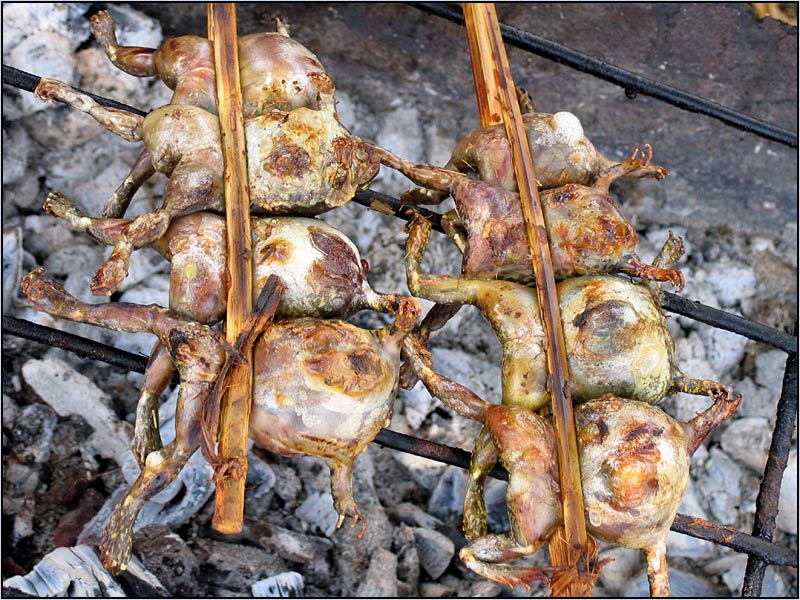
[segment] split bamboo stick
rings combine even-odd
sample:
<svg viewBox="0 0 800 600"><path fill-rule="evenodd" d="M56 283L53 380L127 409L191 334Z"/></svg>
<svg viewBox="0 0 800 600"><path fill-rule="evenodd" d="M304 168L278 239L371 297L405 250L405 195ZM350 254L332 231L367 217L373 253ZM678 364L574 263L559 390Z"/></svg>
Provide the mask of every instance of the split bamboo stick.
<svg viewBox="0 0 800 600"><path fill-rule="evenodd" d="M224 159L224 190L225 194L228 244L228 267L231 280L229 289L226 322L226 338L231 343L235 343L252 310L252 269L249 209L250 202L246 163L246 152L239 73L235 3L209 3L208 4L208 38L213 42L216 77L217 102ZM252 388L252 350L248 350L229 375L229 386L221 407L219 426L218 453L222 475L217 482L213 527L223 533L236 533L241 530L243 515L244 487L247 470L247 444Z"/></svg>
<svg viewBox="0 0 800 600"><path fill-rule="evenodd" d="M592 569L587 563L586 551L596 552L596 546L587 539L576 434L566 359L566 352L550 249L540 200L535 182L533 163L518 101L494 6L490 3L464 3L463 7L482 126L497 123L497 113L505 125L511 148L523 215L532 256L537 291L547 342L547 389L551 396L557 441L564 526L549 540L552 565L576 567L551 580L552 594L559 596L592 596L593 576L581 577Z"/></svg>

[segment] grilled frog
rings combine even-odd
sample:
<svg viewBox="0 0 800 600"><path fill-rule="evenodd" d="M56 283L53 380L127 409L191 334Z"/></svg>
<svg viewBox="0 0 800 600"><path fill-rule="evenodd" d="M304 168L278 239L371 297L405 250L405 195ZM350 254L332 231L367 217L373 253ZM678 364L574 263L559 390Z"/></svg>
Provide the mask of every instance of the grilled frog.
<svg viewBox="0 0 800 600"><path fill-rule="evenodd" d="M656 407L608 394L577 406L575 416L586 528L591 535L618 546L641 549L646 558L651 596L669 596L665 540L688 485L690 458L710 432L736 413L743 397L731 397L724 389L711 391L712 405L687 423L678 422ZM529 588L537 579L552 582L565 574L551 568L518 566L509 563L538 551L563 521L555 433L551 421L526 407L488 404L464 387L434 372L430 355L419 340L409 336L404 343L404 355L432 395L466 417L484 423L483 442L473 449L463 520L465 534L470 543L461 549L460 557L466 566L480 575L512 588L519 585ZM511 531L507 534L488 534L482 480L499 459L509 474L507 501ZM587 575L596 578L598 570Z"/></svg>
<svg viewBox="0 0 800 600"><path fill-rule="evenodd" d="M355 458L390 420L393 400L397 390L401 341L416 325L420 307L412 297L401 298L394 322L381 330L365 330L339 320L291 319L273 323L258 340L254 349L254 383L250 435L269 450L286 455L305 454L322 457L331 466L333 503L340 515L339 527L347 516L366 526L352 494L352 469ZM115 509L105 529L100 547L103 564L114 574L125 568L131 556L132 527L142 506L172 480L201 443L204 415L212 389L224 362L226 345L220 333L165 308L122 303L86 304L69 295L53 278L39 269L26 276L21 287L35 307L54 316L121 331L154 333L167 349L181 377L176 416L176 439L165 447L148 452L136 483Z"/></svg>

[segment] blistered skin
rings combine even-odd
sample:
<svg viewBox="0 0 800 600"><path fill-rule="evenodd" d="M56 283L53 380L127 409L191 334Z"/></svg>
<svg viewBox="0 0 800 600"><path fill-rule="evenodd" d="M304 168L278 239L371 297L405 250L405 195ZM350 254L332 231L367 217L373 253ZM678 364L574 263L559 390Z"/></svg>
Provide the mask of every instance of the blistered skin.
<svg viewBox="0 0 800 600"><path fill-rule="evenodd" d="M683 375L674 363L674 345L658 301L647 287L608 274L570 279L556 284L566 345L572 398L578 403L608 392L654 404L675 391L704 394L720 385L714 382L695 380ZM546 387L546 345L536 290L520 284L499 280L493 281L420 273L420 262L431 231L430 223L420 217L410 223L405 258L408 286L413 295L439 303L452 305L469 304L476 306L491 325L503 347L503 403L538 410L546 409L550 402Z"/></svg>
<svg viewBox="0 0 800 600"><path fill-rule="evenodd" d="M609 193L609 186L613 181L629 172L640 170L649 164L650 156L637 157L637 153L623 163L614 166L591 187L577 184L571 184L541 193L543 214L551 249L553 268L557 280L583 275L621 271L633 276L669 281L682 289L683 279L681 271L654 267L642 262L635 253L638 235ZM383 164L400 171L416 183L452 194L456 205L456 221L463 232L463 272L469 276L482 279L501 279L529 284L535 282L529 244L518 194L444 169L405 161L382 149L376 148Z"/></svg>
<svg viewBox="0 0 800 600"><path fill-rule="evenodd" d="M252 217L251 222L254 280L253 289L254 301L270 275L276 274L286 286L276 312L278 318L291 317L345 318L365 307L381 312L395 312L400 298L393 294L379 294L372 289L366 277L368 266L353 243L336 229L319 220L299 217ZM227 263L227 242L225 218L212 213L202 212L175 219L165 235L154 242L154 247L171 263L170 308L193 321L209 324L217 323L225 315L229 282ZM148 364L137 410L134 453L142 463L148 452L161 446L158 436L157 403L173 372L172 364L161 346L156 346ZM44 204L45 212L64 219L76 228L107 244L115 244L130 221L122 219L97 219L84 216L64 194L50 193Z"/></svg>
<svg viewBox="0 0 800 600"><path fill-rule="evenodd" d="M618 546L642 549L647 561L651 595L669 596L666 556L666 538L687 487L691 456L710 432L734 414L743 399L726 393L712 394L713 404L687 424L679 423L655 407L609 394L576 407L575 415L583 497L587 531L595 537ZM508 563L539 550L562 520L555 433L550 421L523 407L495 405L484 402L468 389L434 372L430 355L419 340L410 337L404 343L404 355L432 395L466 417L483 422L482 443L474 448L470 473L484 473L499 459L509 473L507 500L511 532L505 535L487 534L482 484L478 490L479 502L468 492L465 503L464 528L470 543L460 551L460 558L474 572L505 585L530 587L533 581L547 578L548 569L517 566Z"/></svg>
<svg viewBox="0 0 800 600"><path fill-rule="evenodd" d="M259 116L273 109L286 111L301 107L325 111L335 116L335 88L332 80L314 54L300 44L290 39L286 30L279 21L277 33L256 33L240 37L238 41L240 73L244 119ZM158 75L174 92L170 104L183 104L194 105L216 115L215 69L212 44L208 39L196 36L182 36L170 39L157 49L131 46L121 46L117 43L114 20L108 11L100 11L91 17L93 33L113 64L128 74L141 77ZM123 216L134 194L155 171L148 161L148 150L145 149L125 182L116 190L104 207L102 216L119 218Z"/></svg>
<svg viewBox="0 0 800 600"><path fill-rule="evenodd" d="M316 215L349 201L359 186L369 181L377 174L379 163L370 146L363 144L358 138L351 136L331 114L302 107L288 112L276 111L245 121L248 170L252 205L274 214Z"/></svg>
<svg viewBox="0 0 800 600"><path fill-rule="evenodd" d="M254 351L254 383L250 433L256 441L282 454L307 454L322 457L331 465L333 502L340 515L339 526L347 516L366 525L352 495L352 463L389 419L396 390L402 339L414 328L420 313L418 304L412 297L401 298L394 323L378 331L363 330L342 321L305 319L277 322L258 339ZM68 294L56 281L39 269L24 278L22 289L36 307L54 316L122 331L155 333L167 349L182 378L177 409L175 441L162 449L151 451L143 462L141 474L123 500L116 507L104 531L99 550L105 567L114 574L125 568L130 559L132 531L137 515L146 501L169 484L201 442L203 410L224 361L226 344L220 334L207 326L181 318L175 313L159 307L117 303L93 305L83 303Z"/></svg>

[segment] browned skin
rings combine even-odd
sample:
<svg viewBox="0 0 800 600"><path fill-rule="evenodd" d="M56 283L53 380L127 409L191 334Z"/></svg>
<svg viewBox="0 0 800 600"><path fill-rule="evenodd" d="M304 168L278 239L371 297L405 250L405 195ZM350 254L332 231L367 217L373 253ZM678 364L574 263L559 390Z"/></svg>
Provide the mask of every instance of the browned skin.
<svg viewBox="0 0 800 600"><path fill-rule="evenodd" d="M365 524L352 495L352 463L389 419L397 384L401 342L417 322L420 307L412 297L402 297L393 324L376 331L363 330L341 321L302 319L274 323L258 341L254 353L255 372L251 437L277 453L318 455L328 461L332 469L332 495L342 523L346 515ZM117 303L89 305L69 295L55 280L40 269L23 278L22 289L36 308L58 317L127 332L150 332L157 335L180 373L181 381L176 417L176 440L164 448L151 451L144 461L139 478L115 510L104 531L99 550L105 567L114 574L125 568L131 556L132 529L140 509L148 499L166 486L201 443L203 409L224 361L226 344L223 337L208 326L182 319L177 313L160 307Z"/></svg>
<svg viewBox="0 0 800 600"><path fill-rule="evenodd" d="M582 133L577 117L567 113L550 114L534 112L532 104L525 102L523 120L536 172L537 185L542 189L551 189L571 183L589 185L618 163L603 156ZM475 175L483 182L514 192L518 191L513 166L511 149L503 124L473 130L458 142L445 169ZM402 196L402 200L415 204L438 204L448 196L449 190L429 189L413 189ZM634 178L656 177L660 179L668 173L663 167L646 165L640 169L627 172L623 177ZM563 135L567 130L578 126L580 135L572 134Z"/></svg>
<svg viewBox="0 0 800 600"><path fill-rule="evenodd" d="M657 268L643 263L634 252L639 237L609 193L609 185L620 177L649 167L650 155L638 156L638 151L629 160L611 167L590 187L578 184L570 184L543 192L541 197L556 279L560 280L581 275L621 271L633 276L670 282L679 288L683 287L683 276L679 270ZM376 149L383 164L400 171L416 183L452 194L456 204L457 217L466 239L463 268L465 275L481 279L501 279L530 284L534 282L531 257L518 194L444 169L405 161L382 149Z"/></svg>
<svg viewBox="0 0 800 600"><path fill-rule="evenodd" d="M279 22L279 33L259 33L243 36L239 40L240 74L245 118L259 115L274 109L286 111L302 106L335 113L334 98L335 90L333 82L315 56L300 44L288 38L286 31ZM100 11L91 17L93 33L113 64L128 74L140 77L158 76L175 92L169 104L184 104L197 106L216 115L215 80L213 48L208 39L195 36L182 36L168 40L158 49L120 46L116 38L114 21L108 11ZM149 153L145 149L124 183L114 193L104 207L102 217L122 217L134 194L155 171L149 161Z"/></svg>
<svg viewBox="0 0 800 600"><path fill-rule="evenodd" d="M385 312L396 312L400 298L393 294L380 294L371 289L366 277L368 266L351 243L342 234L321 221L286 217L260 218L253 217L251 221L254 279L254 300L272 273L280 276L287 286L276 313L279 318L307 316L322 318L344 318L364 308ZM171 263L170 308L187 318L205 324L214 324L225 316L228 282L225 218L219 215L203 212L175 219L165 234L152 245ZM151 354L137 408L136 432L133 452L141 464L150 451L161 447L158 435L157 402L169 381L174 369L168 355L158 343ZM50 193L44 204L44 211L65 220L74 227L107 244L115 244L130 221L121 219L100 219L87 217L62 193Z"/></svg>
<svg viewBox="0 0 800 600"><path fill-rule="evenodd" d="M647 287L610 274L567 279L557 284L561 316L568 352L571 394L576 402L588 400L609 392L654 404L678 389L704 395L722 386L714 382L694 380L682 374L674 362L674 345L657 299ZM415 296L450 306L475 305L491 325L503 347L503 402L536 410L546 409L551 403L546 388L546 348L536 289L512 282L497 280L492 281L421 272L420 265L431 231L431 224L418 216L409 224L405 260L409 290ZM440 325L439 315L435 315L431 328Z"/></svg>
<svg viewBox="0 0 800 600"><path fill-rule="evenodd" d="M713 404L687 424L679 423L655 407L607 395L576 407L576 421L587 529L592 535L616 545L641 549L647 560L651 595L669 596L669 586L665 556L667 534L687 487L691 456L710 432L735 413L743 398L724 393L712 396ZM462 415L484 423L483 443L473 450L471 471L480 471L500 460L510 474L507 496L511 533L504 535L488 534L483 503L466 498L464 517L465 535L472 541L460 551L461 560L476 573L512 588L519 585L529 588L534 581L549 578L553 570L512 565L513 560L537 551L562 521L554 429L550 421L523 407L488 404L464 387L434 372L430 355L419 340L411 336L404 341L404 355L429 392Z"/></svg>

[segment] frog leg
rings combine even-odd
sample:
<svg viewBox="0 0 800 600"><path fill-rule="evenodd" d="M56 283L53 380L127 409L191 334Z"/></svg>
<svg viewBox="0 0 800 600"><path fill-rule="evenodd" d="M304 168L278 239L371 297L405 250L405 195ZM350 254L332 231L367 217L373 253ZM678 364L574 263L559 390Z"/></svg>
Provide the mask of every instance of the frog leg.
<svg viewBox="0 0 800 600"><path fill-rule="evenodd" d="M400 158L385 149L372 145L372 149L376 152L380 159L381 164L400 172L417 184L435 191L450 193L450 187L454 179L467 177L460 173L421 163L414 163ZM403 201L410 201L413 197L403 194ZM429 200L426 204L433 203ZM446 194L442 199L447 198Z"/></svg>
<svg viewBox="0 0 800 600"><path fill-rule="evenodd" d="M68 198L60 192L51 192L47 197L43 205L45 213L55 216L66 221L73 227L79 231L86 232L95 239L106 244L113 245L118 242L125 229L132 221L124 219L109 219L88 217Z"/></svg>
<svg viewBox="0 0 800 600"><path fill-rule="evenodd" d="M155 50L149 48L120 46L117 41L113 17L107 10L103 10L91 16L90 20L94 36L103 48L110 61L121 70L128 74L139 77L153 76L158 74L154 58Z"/></svg>
<svg viewBox="0 0 800 600"><path fill-rule="evenodd" d="M458 248L462 254L466 253L467 247L467 233L462 221L458 215L457 211L454 209L443 214L441 218L441 224L445 233Z"/></svg>
<svg viewBox="0 0 800 600"><path fill-rule="evenodd" d="M331 471L331 491L334 501L334 507L339 514L339 518L336 527L340 528L344 522L345 518L349 517L354 520L350 527L355 527L361 521L361 529L357 537L362 538L366 531L367 524L365 515L360 511L353 496L352 483L354 458L346 456L338 456L327 461Z"/></svg>
<svg viewBox="0 0 800 600"><path fill-rule="evenodd" d="M128 207L134 195L140 188L156 171L152 163L151 156L147 150L143 150L140 154L130 172L123 182L113 193L104 206L101 215L106 218L122 218Z"/></svg>
<svg viewBox="0 0 800 600"><path fill-rule="evenodd" d="M131 556L133 527L140 510L149 499L162 490L172 481L200 445L201 437L200 425L203 406L213 386L213 382L183 380L181 384L176 413L176 439L165 448L149 453L140 474L128 493L116 507L103 532L102 540L99 545L100 556L106 569L114 575L126 568Z"/></svg>
<svg viewBox="0 0 800 600"><path fill-rule="evenodd" d="M524 89L519 87L515 87L517 97L520 108L521 114L536 113L535 106L533 99L531 95L528 91Z"/></svg>
<svg viewBox="0 0 800 600"><path fill-rule="evenodd" d="M420 340L423 345L427 345L428 340L432 332L439 330L461 309L462 305L458 304L435 304L429 311L420 324L419 330L416 335ZM410 365L406 362L401 366L400 375L400 386L404 389L412 389L419 380Z"/></svg>
<svg viewBox="0 0 800 600"><path fill-rule="evenodd" d="M471 455L470 465L466 485L462 524L465 537L471 541L486 535L488 531L488 526L485 502L484 488L486 477L499 460L499 451L495 444L488 428L484 426L476 439Z"/></svg>
<svg viewBox="0 0 800 600"><path fill-rule="evenodd" d="M430 223L420 216L415 216L407 226L408 236L406 244L406 252L405 263L409 290L413 295L444 304L471 304L477 302L479 292L488 283L480 280L473 280L445 275L427 275L420 272L421 259L428 242L432 228Z"/></svg>
<svg viewBox="0 0 800 600"><path fill-rule="evenodd" d="M646 144L647 154L636 148L630 158L621 163L616 163L609 168L604 170L601 175L594 183L591 187L600 190L604 190L607 194L611 184L618 179L623 177L632 178L647 178L664 179L668 173L666 169L660 166L650 164L653 155L652 148L649 144Z"/></svg>
<svg viewBox="0 0 800 600"><path fill-rule="evenodd" d="M671 269L683 255L685 250L683 240L680 236L674 237L670 229L668 237L660 251L653 261L653 266L664 269Z"/></svg>
<svg viewBox="0 0 800 600"><path fill-rule="evenodd" d="M534 581L544 581L549 582L553 573L560 569L556 567L529 567L507 564L517 559L534 554L545 544L546 539L536 541L530 544L521 544L508 534L503 535L491 534L477 539L461 549L459 556L463 563L474 572L481 576L511 588L522 586L529 590Z"/></svg>
<svg viewBox="0 0 800 600"><path fill-rule="evenodd" d="M642 550L646 560L647 566L647 573L651 597L668 597L670 594L670 588L666 558L666 536L655 544Z"/></svg>
<svg viewBox="0 0 800 600"><path fill-rule="evenodd" d="M163 447L159 429L158 401L169 383L175 370L175 366L166 347L159 340L153 347L144 375L144 380L137 403L133 447L132 451L142 469L146 459L151 452L159 450Z"/></svg>
<svg viewBox="0 0 800 600"><path fill-rule="evenodd" d="M131 255L134 250L154 243L166 233L172 220L177 217L211 208L217 208L220 200L222 173L222 157L218 151L208 149L194 154L184 156L172 172L166 190L164 205L160 208L134 218L119 238L110 257L98 270L92 279L91 286L92 294L109 296L118 289L127 275Z"/></svg>
<svg viewBox="0 0 800 600"><path fill-rule="evenodd" d="M684 276L681 270L675 269L665 269L644 263L637 255L633 254L627 256L618 266L619 270L629 275L646 279L650 281L668 281L678 289L678 292L682 291L685 284Z"/></svg>
<svg viewBox="0 0 800 600"><path fill-rule="evenodd" d="M742 401L741 393L734 398L725 387L715 382L689 380L697 383L698 389L705 390L714 399L714 403L704 411L700 413L687 423L682 424L689 440L690 453L694 453L708 435L716 428L731 417L738 409ZM703 384L711 384L707 386Z"/></svg>
<svg viewBox="0 0 800 600"><path fill-rule="evenodd" d="M113 133L131 142L141 141L141 133L144 117L124 110L102 106L89 96L79 92L65 83L53 79L41 78L33 93L42 101L57 100L88 114L104 127Z"/></svg>
<svg viewBox="0 0 800 600"><path fill-rule="evenodd" d="M155 333L167 348L181 375L181 382L176 412L176 439L166 447L148 454L139 477L123 500L115 509L104 531L100 551L105 566L113 574L125 568L131 556L132 528L139 511L147 500L166 486L175 476L200 444L201 436L202 410L221 368L225 353L220 335L210 328L175 317L173 312L155 305L145 306L123 303L88 304L80 301L66 292L62 286L40 268L27 275L22 282L23 291L38 309L53 315L75 321L88 323L119 331L138 333L145 332Z"/></svg>

